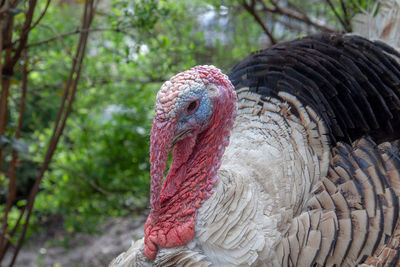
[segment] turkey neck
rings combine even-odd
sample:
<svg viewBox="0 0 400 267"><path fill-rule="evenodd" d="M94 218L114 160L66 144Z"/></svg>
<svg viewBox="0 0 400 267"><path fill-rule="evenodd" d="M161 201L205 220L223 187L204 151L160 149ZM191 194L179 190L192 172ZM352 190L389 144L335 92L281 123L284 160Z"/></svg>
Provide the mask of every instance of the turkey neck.
<svg viewBox="0 0 400 267"><path fill-rule="evenodd" d="M151 214L153 223L159 221L161 216L166 213L170 213L171 208L180 202L185 202L188 193L193 193L192 198L203 198L208 195L216 178L215 174L221 164L221 159L225 149L229 142L229 134L232 128L237 111L236 96L235 91L225 90L223 86L220 92L222 96L216 99L213 106L216 107L210 119L210 121L206 129L194 129L182 140L177 143L173 151L172 161L167 175L163 184L161 185L163 174L165 167L176 122L159 122L155 120L153 124L151 144ZM207 191L206 195L203 194Z"/></svg>
<svg viewBox="0 0 400 267"><path fill-rule="evenodd" d="M231 127L227 121L218 121L215 126L198 135L197 137L188 137L177 144L173 152L173 160L168 173L163 184L160 194L161 213L167 213L170 208L180 202L187 200L189 195L189 200L201 199L209 195L216 178L216 170L221 166L221 160L225 147L229 141L229 131Z"/></svg>
<svg viewBox="0 0 400 267"><path fill-rule="evenodd" d="M174 129L174 122L159 123L155 120L152 131L151 147L151 195L151 212L145 227L146 236L145 240L146 244L145 252L149 259L156 257L157 245L164 247L172 247L185 244L194 237L194 228L197 208L212 194L213 186L217 179L217 171L221 164L221 159L225 149L229 142L229 136L236 114L236 95L234 91L220 87L220 96L213 102L214 110L206 129L195 129L184 139L178 142L174 148L171 166L163 184L161 186L162 176L166 163Z"/></svg>

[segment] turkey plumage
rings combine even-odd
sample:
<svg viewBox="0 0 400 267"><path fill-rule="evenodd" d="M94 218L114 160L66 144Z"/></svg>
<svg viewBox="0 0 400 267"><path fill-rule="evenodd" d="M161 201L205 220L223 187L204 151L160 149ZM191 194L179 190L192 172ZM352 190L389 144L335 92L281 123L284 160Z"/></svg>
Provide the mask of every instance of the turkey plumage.
<svg viewBox="0 0 400 267"><path fill-rule="evenodd" d="M151 138L151 212L145 226L145 238L134 243L130 249L115 259L110 266L353 266L359 264L396 266L400 264L400 234L399 215L400 179L400 53L381 42L372 42L360 37L331 34L312 36L281 44L252 54L234 67L228 77L212 66L198 66L175 76L164 84L158 94ZM174 146L172 162L165 179L163 175L169 151Z"/></svg>

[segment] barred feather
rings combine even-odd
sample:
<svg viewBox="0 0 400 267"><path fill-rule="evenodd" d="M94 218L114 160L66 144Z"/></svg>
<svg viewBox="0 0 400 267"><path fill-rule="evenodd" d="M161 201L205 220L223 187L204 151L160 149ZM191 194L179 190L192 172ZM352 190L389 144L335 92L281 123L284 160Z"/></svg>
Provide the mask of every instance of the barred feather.
<svg viewBox="0 0 400 267"><path fill-rule="evenodd" d="M400 138L400 65L384 51L391 51L386 47L357 36L327 35L316 35L291 42L280 44L268 49L254 53L236 65L228 75L236 88L249 87L249 91L263 95L276 97L281 90L297 96L303 104L312 107L326 122L332 142L341 141L352 142L364 135L370 135L376 143ZM400 59L399 55L391 53L393 57Z"/></svg>

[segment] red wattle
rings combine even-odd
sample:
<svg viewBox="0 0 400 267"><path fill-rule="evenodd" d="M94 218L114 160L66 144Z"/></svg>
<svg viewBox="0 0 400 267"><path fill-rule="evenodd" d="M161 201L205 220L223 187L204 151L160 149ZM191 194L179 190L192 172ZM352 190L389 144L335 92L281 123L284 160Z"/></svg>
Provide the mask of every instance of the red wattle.
<svg viewBox="0 0 400 267"><path fill-rule="evenodd" d="M220 166L224 148L228 143L230 130L233 125L234 118L236 114L236 95L230 82L223 76L211 75L205 71L198 70L200 74L205 76L216 85L220 86L220 95L214 99L214 109L207 127L201 134L195 130L187 137L177 143L173 153L173 161L163 184L162 185L163 174L171 145L172 139L176 125L176 120L154 119L150 142L151 180L151 212L145 224L145 244L144 253L148 259L153 260L157 254L158 246L167 248L183 245L193 239L195 232L196 212L202 204L212 193L212 188L217 179L216 173ZM221 79L213 81L216 77Z"/></svg>

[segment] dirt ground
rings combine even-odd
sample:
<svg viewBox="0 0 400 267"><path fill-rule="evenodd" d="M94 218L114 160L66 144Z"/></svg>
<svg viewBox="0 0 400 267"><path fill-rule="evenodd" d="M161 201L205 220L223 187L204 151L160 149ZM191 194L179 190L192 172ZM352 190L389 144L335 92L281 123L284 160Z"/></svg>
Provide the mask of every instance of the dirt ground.
<svg viewBox="0 0 400 267"><path fill-rule="evenodd" d="M107 266L113 258L130 247L132 241L140 238L144 236L143 230L146 217L142 216L137 216L134 218L123 218L113 219L100 226L99 230L102 234L94 235L78 233L71 237L60 225L56 226L52 225L42 233L28 241L26 245L21 250L14 266L23 267L76 267L80 266L89 267L95 267ZM4 261L6 267L10 259L9 254ZM61 242L67 238L69 242ZM61 243L65 245L56 245Z"/></svg>

